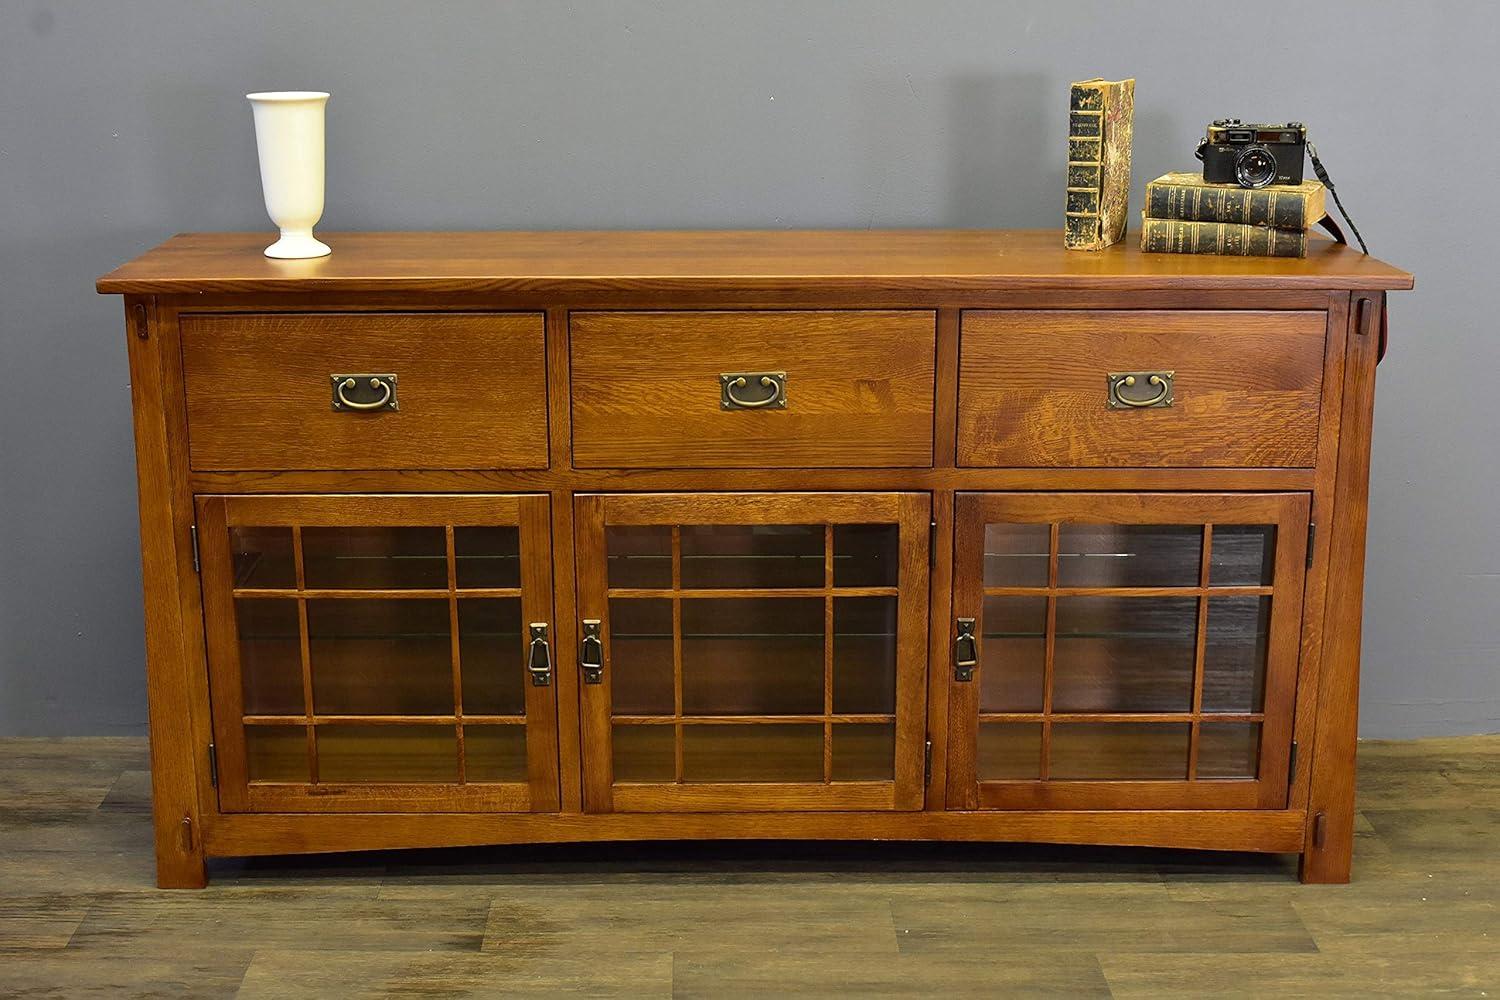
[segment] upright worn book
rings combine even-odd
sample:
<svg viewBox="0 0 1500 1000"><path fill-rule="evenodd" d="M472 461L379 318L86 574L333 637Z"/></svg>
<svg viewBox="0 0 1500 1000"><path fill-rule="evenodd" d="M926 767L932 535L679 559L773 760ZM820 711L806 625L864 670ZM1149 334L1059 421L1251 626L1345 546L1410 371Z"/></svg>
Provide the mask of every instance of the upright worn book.
<svg viewBox="0 0 1500 1000"><path fill-rule="evenodd" d="M1280 229L1257 225L1162 219L1153 218L1143 213L1141 248L1144 252L1282 257L1306 257L1308 233L1302 230Z"/></svg>
<svg viewBox="0 0 1500 1000"><path fill-rule="evenodd" d="M1298 185L1273 185L1258 189L1247 189L1237 185L1209 184L1196 172L1172 172L1149 182L1146 189L1146 213L1149 218L1241 224L1292 230L1307 230L1325 215L1325 187L1317 180L1308 180Z"/></svg>
<svg viewBox="0 0 1500 1000"><path fill-rule="evenodd" d="M1119 241L1125 234L1131 157L1134 79L1110 82L1098 79L1071 84L1065 235L1065 246L1070 249L1099 250Z"/></svg>

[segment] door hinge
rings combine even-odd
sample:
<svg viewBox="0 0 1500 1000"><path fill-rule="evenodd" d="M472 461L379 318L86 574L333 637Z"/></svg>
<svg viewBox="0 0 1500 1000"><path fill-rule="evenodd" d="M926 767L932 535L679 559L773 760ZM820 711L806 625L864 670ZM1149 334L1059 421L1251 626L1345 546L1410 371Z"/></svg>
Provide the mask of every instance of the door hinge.
<svg viewBox="0 0 1500 1000"><path fill-rule="evenodd" d="M209 771L212 787L217 788L219 784L218 762L217 757L216 747L214 743L210 742L207 747Z"/></svg>
<svg viewBox="0 0 1500 1000"><path fill-rule="evenodd" d="M932 773L932 761L933 745L932 741L929 737L925 742L924 757L924 786L931 781Z"/></svg>
<svg viewBox="0 0 1500 1000"><path fill-rule="evenodd" d="M1288 769L1288 783L1290 784L1295 781L1298 763L1298 742L1294 740L1291 742Z"/></svg>
<svg viewBox="0 0 1500 1000"><path fill-rule="evenodd" d="M198 530L196 524L190 525L190 533L192 556L192 562L194 573L201 572L200 554L198 534Z"/></svg>
<svg viewBox="0 0 1500 1000"><path fill-rule="evenodd" d="M1308 527L1306 557L1306 568L1310 569L1314 561L1314 545L1316 537L1316 522L1310 521Z"/></svg>
<svg viewBox="0 0 1500 1000"><path fill-rule="evenodd" d="M934 519L930 521L929 530L929 567L936 567L937 563L937 556L936 552L937 540L937 521Z"/></svg>

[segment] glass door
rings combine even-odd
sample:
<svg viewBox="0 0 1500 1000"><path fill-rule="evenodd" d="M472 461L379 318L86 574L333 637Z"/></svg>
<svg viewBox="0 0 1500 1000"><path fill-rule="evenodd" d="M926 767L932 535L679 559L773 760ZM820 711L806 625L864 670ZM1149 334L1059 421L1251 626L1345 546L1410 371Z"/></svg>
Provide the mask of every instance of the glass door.
<svg viewBox="0 0 1500 1000"><path fill-rule="evenodd" d="M555 680L552 675L551 571L547 496L206 496L197 501L203 592L221 809L228 811L552 811L558 808Z"/></svg>
<svg viewBox="0 0 1500 1000"><path fill-rule="evenodd" d="M1307 494L960 494L956 500L955 612L950 721L949 806L956 808L1281 808L1286 802L1309 511Z"/></svg>
<svg viewBox="0 0 1500 1000"><path fill-rule="evenodd" d="M590 495L576 498L576 514L586 809L593 811L915 809L922 805L929 499L925 494L820 494Z"/></svg>

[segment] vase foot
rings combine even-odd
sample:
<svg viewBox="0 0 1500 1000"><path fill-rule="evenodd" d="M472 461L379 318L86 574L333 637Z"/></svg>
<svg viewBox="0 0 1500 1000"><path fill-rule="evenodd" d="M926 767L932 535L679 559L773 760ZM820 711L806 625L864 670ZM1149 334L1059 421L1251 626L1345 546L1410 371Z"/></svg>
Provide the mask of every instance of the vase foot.
<svg viewBox="0 0 1500 1000"><path fill-rule="evenodd" d="M303 233L283 233L280 239L264 250L265 256L278 259L294 259L315 258L331 254L331 248L314 237L310 231Z"/></svg>

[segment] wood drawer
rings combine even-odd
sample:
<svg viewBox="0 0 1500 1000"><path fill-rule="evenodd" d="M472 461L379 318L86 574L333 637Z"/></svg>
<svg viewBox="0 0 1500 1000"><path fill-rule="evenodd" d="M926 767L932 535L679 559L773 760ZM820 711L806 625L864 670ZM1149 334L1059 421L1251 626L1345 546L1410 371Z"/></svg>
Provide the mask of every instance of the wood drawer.
<svg viewBox="0 0 1500 1000"><path fill-rule="evenodd" d="M199 470L492 469L536 469L548 465L544 319L541 314L411 313L185 314L180 321L191 466ZM333 409L333 374L395 374L398 409L363 412Z"/></svg>
<svg viewBox="0 0 1500 1000"><path fill-rule="evenodd" d="M587 468L722 467L891 467L932 465L935 317L932 311L860 311L694 312L584 312L571 314L571 374L574 465ZM757 402L760 373L785 373L785 406L726 410L722 374L752 374L736 397Z"/></svg>
<svg viewBox="0 0 1500 1000"><path fill-rule="evenodd" d="M961 466L1037 467L1311 467L1315 462L1325 343L1325 313L1310 311L1129 311L967 311L962 316L957 455ZM1109 407L1109 373L1173 371L1170 407ZM1159 390L1142 377L1133 398L1142 400Z"/></svg>

